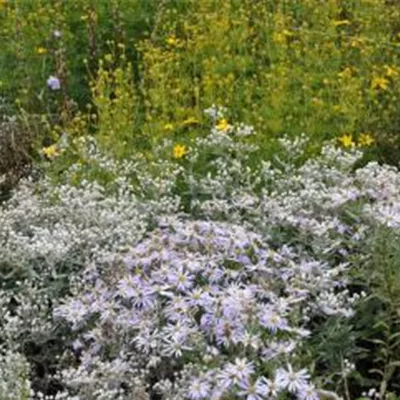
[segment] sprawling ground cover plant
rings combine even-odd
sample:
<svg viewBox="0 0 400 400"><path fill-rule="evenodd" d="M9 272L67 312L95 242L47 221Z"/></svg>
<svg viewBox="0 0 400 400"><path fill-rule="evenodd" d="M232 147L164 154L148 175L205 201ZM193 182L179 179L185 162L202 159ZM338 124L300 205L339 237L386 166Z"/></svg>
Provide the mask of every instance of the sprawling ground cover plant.
<svg viewBox="0 0 400 400"><path fill-rule="evenodd" d="M363 152L356 150L345 151L331 144L323 148L319 157L305 161L303 155L308 144L307 137L280 140L282 151L273 159L254 162L257 147L252 142L255 131L249 126L227 122L224 110L213 107L207 111L212 129L207 136L182 143L167 141L155 149L152 161L140 157L118 162L100 152L93 139L62 144L67 152L79 152L86 160L64 170L55 187L47 178L24 182L0 211L0 261L2 276L0 345L2 350L0 388L5 399L55 398L60 399L234 399L293 398L306 399L371 396L394 396L398 393L400 350L398 336L400 295L396 279L399 275L397 251L400 173L394 168L371 163L355 170Z"/></svg>

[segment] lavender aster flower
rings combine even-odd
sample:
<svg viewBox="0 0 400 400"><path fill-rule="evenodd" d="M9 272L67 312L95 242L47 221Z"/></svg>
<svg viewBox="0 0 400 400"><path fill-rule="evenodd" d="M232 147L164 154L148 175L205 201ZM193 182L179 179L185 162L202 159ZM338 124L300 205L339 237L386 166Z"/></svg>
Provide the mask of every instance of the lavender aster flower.
<svg viewBox="0 0 400 400"><path fill-rule="evenodd" d="M210 392L210 386L208 382L202 379L196 378L191 383L188 392L188 397L193 400L197 400L204 399L208 397Z"/></svg>
<svg viewBox="0 0 400 400"><path fill-rule="evenodd" d="M274 311L269 307L264 307L259 314L260 322L260 324L268 329L271 333L275 333L279 330L284 330L288 328L288 323L286 319L282 317Z"/></svg>
<svg viewBox="0 0 400 400"><path fill-rule="evenodd" d="M309 385L303 386L299 391L297 394L298 399L303 400L319 400L319 396L314 385L310 384Z"/></svg>
<svg viewBox="0 0 400 400"><path fill-rule="evenodd" d="M281 368L278 369L276 374L275 381L278 387L282 389L286 389L293 393L297 392L301 390L308 385L309 374L308 374L306 369L303 369L297 372L294 372L292 367L289 363L287 369Z"/></svg>
<svg viewBox="0 0 400 400"><path fill-rule="evenodd" d="M265 399L268 395L270 391L268 381L263 377L257 379L255 383L250 383L247 381L241 382L239 385L241 389L238 394L243 397L247 400L261 400Z"/></svg>
<svg viewBox="0 0 400 400"><path fill-rule="evenodd" d="M61 86L60 80L56 77L54 76L50 76L47 81L47 84L49 88L55 91L56 90L60 90Z"/></svg>

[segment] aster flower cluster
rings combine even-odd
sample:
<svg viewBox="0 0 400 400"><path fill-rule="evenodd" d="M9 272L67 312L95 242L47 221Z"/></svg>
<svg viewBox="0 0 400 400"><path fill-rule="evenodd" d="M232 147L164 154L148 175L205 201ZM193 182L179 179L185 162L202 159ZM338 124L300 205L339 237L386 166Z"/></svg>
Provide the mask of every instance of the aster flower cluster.
<svg viewBox="0 0 400 400"><path fill-rule="evenodd" d="M75 290L82 295L73 298L57 308L54 314L65 319L77 334L74 347L82 352L85 370L96 369L96 363L106 354L115 353L114 362L122 356L125 361L118 383L126 388L129 382L123 375L129 371L141 379L140 384L153 392L161 392L164 398L218 399L231 395L256 399L286 390L304 398L303 391L309 390L309 377L305 370L294 372L290 363L267 376L262 373L268 365L272 368L288 359L296 359L296 348L309 333L304 315L304 304L310 305L310 298L329 287L335 287L335 277L313 283L313 275L322 273L324 266L314 263L314 269L305 274L294 267L297 262L295 254L288 254L277 261L271 249L264 245L261 236L234 224L200 221L187 221L172 217L159 221L159 226L150 236L119 258L115 258L112 271L101 266L89 268L84 274L86 280L78 282ZM65 372L67 379L85 386L81 365L77 370ZM292 276L287 276L287 267L294 269ZM149 387L152 381L159 383Z"/></svg>

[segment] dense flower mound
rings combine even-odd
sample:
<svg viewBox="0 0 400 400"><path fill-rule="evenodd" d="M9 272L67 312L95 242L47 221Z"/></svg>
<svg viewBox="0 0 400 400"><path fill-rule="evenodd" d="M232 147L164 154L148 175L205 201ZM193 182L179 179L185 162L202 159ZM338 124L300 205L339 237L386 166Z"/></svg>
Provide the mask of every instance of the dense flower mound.
<svg viewBox="0 0 400 400"><path fill-rule="evenodd" d="M118 163L101 153L90 139L86 144L86 165L75 164L65 172L64 183L55 186L47 180L24 182L0 211L0 271L4 279L0 294L0 371L9 371L0 377L0 390L19 400L36 398L86 400L136 399L169 400L296 398L310 400L335 396L335 391L350 398L349 382L354 383L355 393L381 385L380 392L396 389L396 368L383 384L364 369L358 346L365 333L357 324L385 326L392 357L387 364L373 360L378 369L396 366L397 349L390 338L400 324L396 319L397 289L384 281L386 276L396 276L396 269L376 275L378 269L390 261L380 261L369 270L375 236L384 230L388 242L397 242L400 217L400 173L394 168L373 163L357 169L353 167L363 154L357 150L345 151L328 144L318 157L304 161L305 136L293 141L282 139L280 156L253 166L252 155L258 149L250 143L253 130L245 125L221 124L222 110L209 109L212 126L209 136L195 139L178 160L170 156L174 145L169 141L154 150L154 162L139 158ZM390 290L390 302L382 291L374 293L367 273ZM385 343L382 332L369 327L368 334L378 343ZM359 384L362 373L370 380ZM384 260L396 260L390 251ZM372 305L372 316L365 309Z"/></svg>
<svg viewBox="0 0 400 400"><path fill-rule="evenodd" d="M308 336L307 324L313 315L321 313L350 315L347 296L341 296L343 264L333 268L316 260L301 258L287 246L276 250L268 246L259 235L233 224L198 221L181 221L174 218L160 222L160 227L135 247L121 260L116 260L111 270L92 267L86 271L86 281L82 284L81 296L58 308L56 314L65 318L78 333L85 328L74 344L74 349L82 351L84 362L77 370L67 372L68 380L75 385L86 386L90 375L98 373L96 365L107 354L125 361L118 364L110 363L113 374L108 374L108 382L91 379L95 386L91 389L93 393L106 387L149 386L149 382L156 382L149 392L162 392L166 398L216 399L236 394L260 399L287 389L301 398L308 398L305 393L312 392L306 371L294 372L288 361L295 359L303 338Z"/></svg>

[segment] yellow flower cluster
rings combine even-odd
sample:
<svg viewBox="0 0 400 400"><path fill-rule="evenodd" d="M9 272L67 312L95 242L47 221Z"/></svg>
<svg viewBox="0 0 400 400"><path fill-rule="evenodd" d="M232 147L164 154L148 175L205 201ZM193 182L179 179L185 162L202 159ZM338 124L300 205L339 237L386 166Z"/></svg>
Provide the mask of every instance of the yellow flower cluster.
<svg viewBox="0 0 400 400"><path fill-rule="evenodd" d="M2 87L14 102L16 110L23 108L25 115L45 115L50 110L59 114L62 121L56 131L97 131L103 144L122 155L144 139L151 142L168 135L185 142L184 136L200 134L207 125L202 110L214 104L228 107L236 118L254 126L260 134L258 139L263 144L282 132L294 135L306 131L315 143L326 139L329 131L347 132L340 144L347 147L370 144L358 133L368 129L380 143L386 134L396 135L400 108L400 35L397 28L400 17L400 9L394 2L374 1L352 3L351 12L341 2L313 0L289 1L272 0L263 2L247 1L186 0L182 2L153 2L147 7L142 7L142 0L127 1L122 14L119 9L119 1L112 1L106 8L99 2L76 1L71 7L65 2L35 1L35 8L28 2L15 2L0 0L0 39L3 44L0 62ZM43 95L48 76L65 77L63 90L51 96ZM133 17L137 21L155 21L151 25L133 30L128 28ZM229 132L229 122L221 118L214 127L221 132ZM86 59L87 77L82 75L82 59ZM14 69L7 64L11 59L18 68ZM108 35L103 42L98 40L104 32ZM75 47L78 42L88 44L80 48ZM90 80L90 94L85 86ZM85 109L88 101L93 108ZM76 38L77 32L85 37Z"/></svg>
<svg viewBox="0 0 400 400"><path fill-rule="evenodd" d="M375 143L375 141L373 137L368 133L361 133L358 138L357 142L354 141L352 135L348 134L343 135L338 139L341 145L345 148L352 148L356 146L356 145L360 147L366 147L370 146Z"/></svg>

